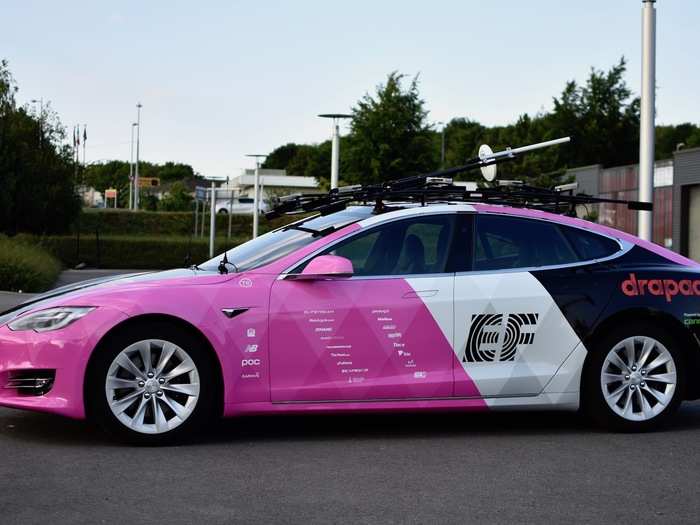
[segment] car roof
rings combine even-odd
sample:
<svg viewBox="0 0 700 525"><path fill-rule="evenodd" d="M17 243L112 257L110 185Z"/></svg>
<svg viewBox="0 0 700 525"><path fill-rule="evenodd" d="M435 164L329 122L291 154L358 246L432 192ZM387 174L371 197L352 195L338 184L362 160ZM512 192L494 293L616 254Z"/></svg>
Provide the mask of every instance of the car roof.
<svg viewBox="0 0 700 525"><path fill-rule="evenodd" d="M391 206L401 206L400 209L371 216L357 223L363 228L398 218L417 216L424 214L447 213L470 213L499 214L517 217L544 220L589 231L615 239L623 243L635 245L661 256L677 264L695 267L700 266L699 263L659 245L614 228L582 219L535 209L494 204L455 202L433 203L424 206L419 203L392 203Z"/></svg>

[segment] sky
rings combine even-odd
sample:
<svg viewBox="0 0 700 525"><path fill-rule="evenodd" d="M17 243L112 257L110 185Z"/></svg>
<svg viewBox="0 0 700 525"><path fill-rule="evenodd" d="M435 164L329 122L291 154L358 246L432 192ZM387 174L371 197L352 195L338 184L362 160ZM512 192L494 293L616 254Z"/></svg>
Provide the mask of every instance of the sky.
<svg viewBox="0 0 700 525"><path fill-rule="evenodd" d="M287 142L316 143L330 138L331 124L315 115L326 112L348 112L365 93L374 91L391 70L418 76L431 123L463 116L490 125L512 123L520 114L548 110L568 80L584 81L591 68L608 69L623 56L628 60L627 82L636 94L641 88L641 0L422 0L356 0L340 2L308 0L210 1L138 1L102 2L3 0L0 9L0 58L6 58L19 87L18 102L41 98L49 102L67 127L88 124L87 161L130 158L130 124L136 120L136 102L142 102L141 160L185 162L207 177L233 175L254 164L246 153L266 153ZM697 99L700 76L697 31L700 21L700 0L658 0L657 5L657 123L700 122L700 106Z"/></svg>

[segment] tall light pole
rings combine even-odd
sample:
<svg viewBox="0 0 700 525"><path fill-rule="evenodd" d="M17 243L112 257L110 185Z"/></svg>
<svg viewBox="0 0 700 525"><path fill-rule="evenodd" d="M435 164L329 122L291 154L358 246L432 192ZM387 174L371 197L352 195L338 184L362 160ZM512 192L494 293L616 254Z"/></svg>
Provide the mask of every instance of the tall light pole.
<svg viewBox="0 0 700 525"><path fill-rule="evenodd" d="M436 123L441 127L441 154L440 158L441 160L441 164L440 162L441 169L445 169L445 134L446 126L444 122L440 122Z"/></svg>
<svg viewBox="0 0 700 525"><path fill-rule="evenodd" d="M134 145L134 128L138 126L138 124L134 122L131 126L131 134L130 153L129 176L129 209L133 211L133 201L134 169L134 159L133 155Z"/></svg>
<svg viewBox="0 0 700 525"><path fill-rule="evenodd" d="M353 115L336 113L331 113L329 114L319 114L318 117L332 119L333 128L332 135L332 148L331 171L330 184L332 190L338 187L339 179L339 166L340 144L339 121L341 119L345 119L352 118Z"/></svg>
<svg viewBox="0 0 700 525"><path fill-rule="evenodd" d="M656 0L643 0L642 13L642 76L641 97L640 132L639 185L639 200L645 202L653 202L653 179L655 148L655 83L656 12L654 4ZM638 215L638 237L650 241L652 240L652 232L653 212L639 210Z"/></svg>
<svg viewBox="0 0 700 525"><path fill-rule="evenodd" d="M139 102L136 107L137 107L136 140L136 159L134 177L134 209L137 210L139 209L140 200L139 181L139 166L140 144L140 112L143 105Z"/></svg>
<svg viewBox="0 0 700 525"><path fill-rule="evenodd" d="M260 154L246 154L247 157L255 158L256 165L254 179L254 189L253 224L253 238L258 237L259 211L260 207L259 203L260 199L260 188L259 173L261 161L260 159L265 157L268 155Z"/></svg>
<svg viewBox="0 0 700 525"><path fill-rule="evenodd" d="M40 132L42 136L43 134L43 97L39 99L31 99L31 103L40 105L39 106L39 120Z"/></svg>

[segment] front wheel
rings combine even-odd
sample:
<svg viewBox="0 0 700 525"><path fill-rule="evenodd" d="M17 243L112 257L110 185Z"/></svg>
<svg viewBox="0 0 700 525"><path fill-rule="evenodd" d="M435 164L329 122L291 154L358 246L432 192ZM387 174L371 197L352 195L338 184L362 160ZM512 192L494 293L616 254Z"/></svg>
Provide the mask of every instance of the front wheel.
<svg viewBox="0 0 700 525"><path fill-rule="evenodd" d="M85 393L89 415L108 431L132 442L149 443L161 443L189 436L211 418L216 392L213 369L208 355L198 340L177 327L155 323L137 327L119 334L99 350L90 369Z"/></svg>
<svg viewBox="0 0 700 525"><path fill-rule="evenodd" d="M639 325L616 330L597 344L584 376L584 404L592 418L606 428L625 431L640 431L651 430L660 426L676 411L683 397L684 364L678 343L666 331L650 326Z"/></svg>

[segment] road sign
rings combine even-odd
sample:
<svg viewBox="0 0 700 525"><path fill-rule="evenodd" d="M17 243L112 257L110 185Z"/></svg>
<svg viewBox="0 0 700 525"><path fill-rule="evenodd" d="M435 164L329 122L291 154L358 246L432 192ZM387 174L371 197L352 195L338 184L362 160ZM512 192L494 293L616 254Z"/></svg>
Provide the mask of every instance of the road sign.
<svg viewBox="0 0 700 525"><path fill-rule="evenodd" d="M139 187L141 188L154 187L158 187L160 184L160 179L156 177L140 177L139 180Z"/></svg>
<svg viewBox="0 0 700 525"><path fill-rule="evenodd" d="M117 190L114 188L109 188L105 190L105 198L111 198L116 199L117 197Z"/></svg>

